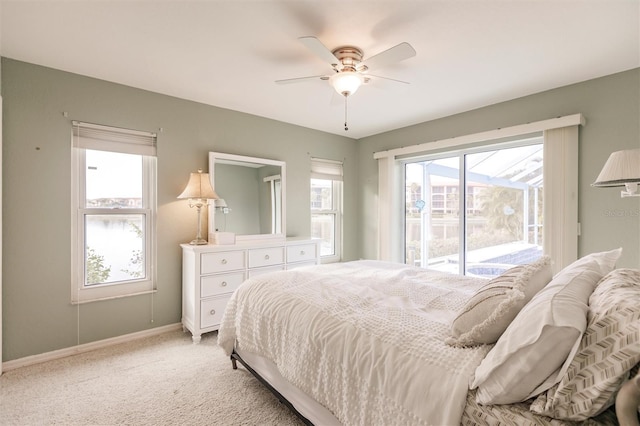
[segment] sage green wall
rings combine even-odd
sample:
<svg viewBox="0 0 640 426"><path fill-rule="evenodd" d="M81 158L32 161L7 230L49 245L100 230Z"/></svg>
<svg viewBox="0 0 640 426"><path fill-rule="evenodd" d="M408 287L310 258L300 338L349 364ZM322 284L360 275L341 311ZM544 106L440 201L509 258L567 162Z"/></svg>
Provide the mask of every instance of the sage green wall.
<svg viewBox="0 0 640 426"><path fill-rule="evenodd" d="M287 233L292 236L308 236L310 231L309 194L310 157L318 157L344 161L345 238L344 257L348 260L358 258L357 247L357 141L350 139L237 112L214 107L13 60L2 58L3 120L3 314L3 357L5 361L179 322L181 317L181 253L179 245L194 238L196 229L196 212L176 197L186 185L190 172L208 169L208 151L216 151L287 161ZM71 119L140 130L158 131L158 241L158 292L152 297L148 295L77 305L70 305L71 247Z"/></svg>
<svg viewBox="0 0 640 426"><path fill-rule="evenodd" d="M309 166L311 156L344 161L344 259L375 258L377 239L377 166L373 152L582 112L588 121L580 131L580 219L582 226L579 254L621 246L625 248L620 266L636 267L640 266L640 198L619 198L619 189L595 189L590 186L611 151L640 147L640 69L568 86L374 136L359 141L253 116L3 58L0 65L3 102L3 356L5 361L178 322L181 312L181 265L179 244L193 239L197 217L184 200L176 200L193 170L208 168L208 151L217 151L287 161L287 231L290 236L306 236L309 232ZM139 296L75 306L70 304L70 200L71 194L70 119L130 128L158 132L158 289L154 297Z"/></svg>
<svg viewBox="0 0 640 426"><path fill-rule="evenodd" d="M620 188L594 188L590 185L596 178L610 153L614 151L640 147L640 68L625 72L547 91L537 94L361 139L358 145L360 165L360 199L362 216L361 245L361 256L372 259L376 257L377 225L377 161L372 158L374 152L459 136L577 113L582 113L586 118L586 125L580 128L579 177L579 220L582 226L582 234L579 240L579 254L584 255L588 253L623 246L623 253L619 266L640 268L640 198L620 198Z"/></svg>

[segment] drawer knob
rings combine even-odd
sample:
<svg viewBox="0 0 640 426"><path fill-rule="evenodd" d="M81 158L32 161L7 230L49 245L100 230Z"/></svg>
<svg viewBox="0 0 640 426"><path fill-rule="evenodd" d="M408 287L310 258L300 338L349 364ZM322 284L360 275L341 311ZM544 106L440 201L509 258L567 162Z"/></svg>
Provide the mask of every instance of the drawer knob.
<svg viewBox="0 0 640 426"><path fill-rule="evenodd" d="M216 312L215 309L213 309L210 311L210 315L213 315L211 316L215 315Z"/></svg>
<svg viewBox="0 0 640 426"><path fill-rule="evenodd" d="M305 251L303 250L301 250L300 253L300 255L305 255Z"/></svg>
<svg viewBox="0 0 640 426"><path fill-rule="evenodd" d="M227 260L226 259L222 259L221 263L224 265L227 264Z"/></svg>
<svg viewBox="0 0 640 426"><path fill-rule="evenodd" d="M269 260L269 258L270 258L268 254L264 256L265 260Z"/></svg>
<svg viewBox="0 0 640 426"><path fill-rule="evenodd" d="M224 280L221 284L222 287L226 287L227 286L227 282L225 281Z"/></svg>

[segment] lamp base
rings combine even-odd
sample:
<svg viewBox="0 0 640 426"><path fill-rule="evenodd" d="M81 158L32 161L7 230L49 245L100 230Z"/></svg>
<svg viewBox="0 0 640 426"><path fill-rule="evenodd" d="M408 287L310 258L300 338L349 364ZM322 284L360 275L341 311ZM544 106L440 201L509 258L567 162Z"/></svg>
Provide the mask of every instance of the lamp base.
<svg viewBox="0 0 640 426"><path fill-rule="evenodd" d="M208 244L208 241L204 239L201 238L197 238L193 240L188 244L193 245L204 245Z"/></svg>
<svg viewBox="0 0 640 426"><path fill-rule="evenodd" d="M640 196L640 192L638 192L638 183L636 182L628 182L630 183L625 183L625 191L621 191L621 197L638 197Z"/></svg>

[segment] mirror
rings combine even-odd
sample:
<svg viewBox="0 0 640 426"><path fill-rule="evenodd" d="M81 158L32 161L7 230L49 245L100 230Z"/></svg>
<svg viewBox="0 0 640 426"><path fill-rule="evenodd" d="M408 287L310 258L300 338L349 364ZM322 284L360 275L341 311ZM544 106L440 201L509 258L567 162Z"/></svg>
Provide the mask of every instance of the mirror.
<svg viewBox="0 0 640 426"><path fill-rule="evenodd" d="M209 207L209 240L212 241L211 232L234 232L236 241L248 240L286 238L285 224L286 172L285 162L281 161L215 152L209 152L209 172L215 192L224 202L211 200Z"/></svg>

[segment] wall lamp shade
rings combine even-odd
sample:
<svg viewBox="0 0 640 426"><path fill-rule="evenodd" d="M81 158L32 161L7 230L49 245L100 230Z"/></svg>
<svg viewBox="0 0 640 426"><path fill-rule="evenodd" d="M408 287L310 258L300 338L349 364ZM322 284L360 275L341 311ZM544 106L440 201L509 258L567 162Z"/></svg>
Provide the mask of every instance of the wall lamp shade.
<svg viewBox="0 0 640 426"><path fill-rule="evenodd" d="M189 207L197 207L198 226L196 238L189 243L192 245L201 245L209 243L206 239L202 238L201 227L201 208L206 204L208 199L212 199L215 200L220 198L215 192L211 184L208 173L203 173L200 168L197 173L191 173L190 178L184 190L177 198L182 199L189 199Z"/></svg>
<svg viewBox="0 0 640 426"><path fill-rule="evenodd" d="M224 208L228 207L228 206L225 200L221 198L219 198L214 200L214 206L217 208Z"/></svg>
<svg viewBox="0 0 640 426"><path fill-rule="evenodd" d="M609 157L603 168L592 186L599 187L617 187L624 186L626 190L621 192L621 197L636 196L640 196L638 192L638 183L640 183L640 149L632 149L613 152Z"/></svg>
<svg viewBox="0 0 640 426"><path fill-rule="evenodd" d="M355 93L358 89L364 82L364 77L360 73L352 71L344 71L335 74L331 76L329 80L331 85L333 86L337 93L346 97L351 95Z"/></svg>

